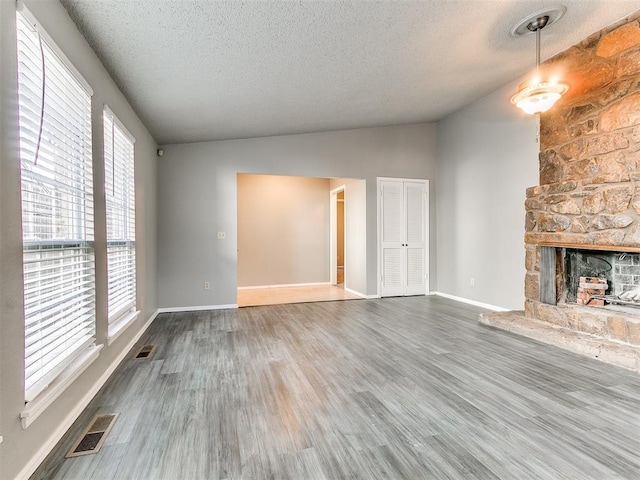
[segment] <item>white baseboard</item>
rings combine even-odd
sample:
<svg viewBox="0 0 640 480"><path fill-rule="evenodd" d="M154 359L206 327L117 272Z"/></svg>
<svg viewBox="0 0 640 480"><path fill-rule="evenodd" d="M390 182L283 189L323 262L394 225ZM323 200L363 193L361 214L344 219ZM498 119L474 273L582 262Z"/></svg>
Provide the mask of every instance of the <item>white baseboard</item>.
<svg viewBox="0 0 640 480"><path fill-rule="evenodd" d="M173 307L164 307L158 309L158 313L177 313L181 312L204 311L212 310L229 309L238 309L238 304L227 304L225 305L215 305L195 306Z"/></svg>
<svg viewBox="0 0 640 480"><path fill-rule="evenodd" d="M512 309L509 309L477 301L461 297L440 292L435 291L430 293L430 295L434 295L441 296L445 298L469 304L490 310L495 311L501 312L505 311L509 311Z"/></svg>
<svg viewBox="0 0 640 480"><path fill-rule="evenodd" d="M312 282L310 283L284 284L270 285L253 286L243 287L239 287L236 289L241 290L265 289L278 288L304 287L313 286L326 286L332 284L329 282Z"/></svg>
<svg viewBox="0 0 640 480"><path fill-rule="evenodd" d="M28 480L76 420L106 382L111 375L120 364L142 335L146 331L158 314L160 310L156 310L145 324L135 336L130 340L129 344L125 347L114 361L96 381L90 389L60 423L58 427L40 449L35 454L17 476L15 480Z"/></svg>
<svg viewBox="0 0 640 480"><path fill-rule="evenodd" d="M352 289L345 287L344 288L345 291L358 296L364 299L372 299L379 298L379 296L377 295L368 295Z"/></svg>

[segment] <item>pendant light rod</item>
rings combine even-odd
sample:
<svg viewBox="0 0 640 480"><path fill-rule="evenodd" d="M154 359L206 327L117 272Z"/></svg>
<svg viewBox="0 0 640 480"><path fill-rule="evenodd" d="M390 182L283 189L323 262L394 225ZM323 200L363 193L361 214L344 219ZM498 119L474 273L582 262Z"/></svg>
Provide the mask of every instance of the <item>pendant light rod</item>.
<svg viewBox="0 0 640 480"><path fill-rule="evenodd" d="M540 46L541 28L537 28L539 29L536 29L536 73L539 74L540 58Z"/></svg>
<svg viewBox="0 0 640 480"><path fill-rule="evenodd" d="M536 73L539 73L540 57L540 46L541 30L548 24L550 16L546 15L542 15L531 22L527 24L527 29L532 32L535 32L536 36Z"/></svg>

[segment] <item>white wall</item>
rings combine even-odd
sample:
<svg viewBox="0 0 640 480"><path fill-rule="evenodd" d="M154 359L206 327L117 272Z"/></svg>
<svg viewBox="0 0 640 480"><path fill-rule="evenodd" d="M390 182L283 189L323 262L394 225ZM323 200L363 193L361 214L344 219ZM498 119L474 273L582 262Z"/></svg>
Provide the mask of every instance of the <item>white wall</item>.
<svg viewBox="0 0 640 480"><path fill-rule="evenodd" d="M523 114L509 103L509 98L516 90L518 84L512 84L493 92L475 103L438 122L437 183L437 252L438 291L444 293L509 309L522 309L524 304L524 205L526 188L538 184L538 169L537 118ZM472 277L476 286L469 285Z"/></svg>
<svg viewBox="0 0 640 480"><path fill-rule="evenodd" d="M345 244L344 248L345 288L360 294L366 294L367 288L367 211L366 182L362 180L349 178L333 178L331 182L331 190L344 185L344 224L345 232L344 236Z"/></svg>
<svg viewBox="0 0 640 480"><path fill-rule="evenodd" d="M24 406L24 332L22 278L22 261L19 164L17 149L18 127L16 72L15 1L0 0L0 9L0 296L0 434L5 438L0 447L0 478L13 479L37 466L48 446L52 447L74 418L73 411L84 406L83 399L123 353L157 308L156 267L156 144L63 9L57 1L25 0L26 5L94 90L92 102L94 166L95 184L98 188L95 192L97 299L97 343L104 343L106 336L106 242L104 238L104 206L102 156L102 108L106 103L135 137L137 223L138 304L142 311L138 319L110 346L105 345L96 361L24 431L18 417Z"/></svg>
<svg viewBox="0 0 640 480"><path fill-rule="evenodd" d="M233 305L237 303L237 189L236 174L243 173L303 176L314 177L347 177L366 179L366 229L366 248L359 253L366 255L366 276L363 293L375 295L377 278L376 243L376 176L416 178L435 180L435 140L436 128L434 124L413 125L251 139L162 146L165 152L159 163L158 241L159 295L161 306L170 308L196 306ZM201 285L206 278L211 279L211 290L205 291ZM226 241L217 241L217 231L226 231ZM435 265L435 248L431 249L431 265ZM435 234L435 225L431 224L431 231ZM435 269L430 276L435 281Z"/></svg>
<svg viewBox="0 0 640 480"><path fill-rule="evenodd" d="M329 282L329 255L330 251L329 224L329 179L304 177L238 174L238 287L266 286Z"/></svg>

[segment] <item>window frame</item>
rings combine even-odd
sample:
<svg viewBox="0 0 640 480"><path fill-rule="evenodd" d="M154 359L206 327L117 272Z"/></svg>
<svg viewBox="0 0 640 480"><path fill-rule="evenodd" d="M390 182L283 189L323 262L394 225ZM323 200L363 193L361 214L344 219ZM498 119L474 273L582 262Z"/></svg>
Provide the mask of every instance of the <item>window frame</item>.
<svg viewBox="0 0 640 480"><path fill-rule="evenodd" d="M93 90L37 20L22 2L17 2L16 14L17 55L20 72L16 79L18 93L21 184L21 215L23 223L38 207L25 206L25 195L27 204L30 196L29 186L36 185L45 190L49 187L50 206L56 204L59 209L73 205L62 224L59 215L50 220L51 238L37 239L36 230L37 223L29 224L28 232L34 232L32 240L22 234L23 256L23 283L25 307L25 340L24 391L26 407L20 414L24 428L28 427L97 357L102 345L95 344L96 318L96 285L93 172L93 139L92 104ZM59 252L82 249L86 250L80 272L88 279L80 291L89 293L89 298L81 325L88 328L65 353L55 356L56 362L34 380L27 382L28 355L27 330L30 325L27 315L27 282L43 283L42 268L29 272L25 265L33 246L39 247L40 257L33 262L45 264L44 255L57 246ZM43 105L55 106L56 100L46 101L54 91L81 89L86 96L72 97L69 92L61 98L66 101L81 99L79 114L81 119L79 151L73 149L60 153L70 143L57 143L51 138L56 138L49 132L41 153L39 149L45 134L44 124L50 127L66 123L66 118L52 120L61 110L56 109L27 114L27 99L38 99L36 93L29 94L26 89L29 83L42 84L41 101ZM28 35L25 31L36 32L41 57L35 59L20 51L20 35ZM51 278L53 288L56 283L68 286L70 281L62 275L68 268L61 259L60 266L54 268ZM67 185L58 176L63 174L57 169L63 165L75 168L82 179L82 183L74 183L71 178L66 178ZM28 161L23 153L30 149L27 145L34 135L37 141L34 149L31 173L26 173L25 166ZM36 73L42 80L25 77L25 66L38 63L42 64L41 73ZM35 115L39 115L40 131L28 133L29 119L33 120ZM66 343L77 337L68 331L58 337ZM58 72L53 78L64 83L49 83L47 88L47 74L52 75L57 68ZM33 46L33 38L23 37L22 47ZM65 305L59 313L60 319L68 317ZM55 301L41 308L49 313ZM47 165L52 168L48 174L42 172ZM37 171L36 165L41 158L43 163ZM68 230L66 235L58 232L60 228ZM71 325L72 321L64 320L62 325ZM43 327L38 324L35 331L40 332ZM34 351L42 351L42 346L37 346ZM36 320L32 317L31 322L40 322L40 317ZM57 331L57 324L51 323L52 327ZM79 199L78 204L68 202ZM70 230L75 230L73 235L68 234ZM45 205L41 202L32 205Z"/></svg>
<svg viewBox="0 0 640 480"><path fill-rule="evenodd" d="M123 330L135 320L140 313L137 307L137 271L136 214L135 161L135 138L115 114L108 105L103 105L103 153L105 209L106 226L107 272L107 300L108 334L107 341L110 345ZM129 284L128 292L122 288L111 288L112 273L111 260L119 250L122 254L122 247L127 247L133 251L120 255L126 259L129 271L134 277L126 282L121 274L116 282ZM120 303L116 309L112 311L112 294L117 292L120 296L125 294L126 302ZM120 238L114 238L109 226L114 226L125 234ZM124 184L119 192L116 188L114 178L119 177ZM123 145L126 151L122 151Z"/></svg>

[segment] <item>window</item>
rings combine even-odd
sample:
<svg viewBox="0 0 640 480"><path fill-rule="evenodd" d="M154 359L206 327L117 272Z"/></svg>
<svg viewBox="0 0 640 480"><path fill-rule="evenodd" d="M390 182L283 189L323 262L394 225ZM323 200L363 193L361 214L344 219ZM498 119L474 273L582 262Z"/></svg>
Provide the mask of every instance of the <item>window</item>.
<svg viewBox="0 0 640 480"><path fill-rule="evenodd" d="M113 334L114 326L123 321L127 321L136 310L136 269L135 246L135 196L134 173L134 141L132 137L109 109L105 107L103 115L104 131L104 157L106 213L108 290L108 303L109 335Z"/></svg>
<svg viewBox="0 0 640 480"><path fill-rule="evenodd" d="M91 122L91 90L34 22L19 12L17 16L18 75L20 151L22 206L25 329L25 399L30 402L41 392L68 366L95 342L95 290Z"/></svg>

